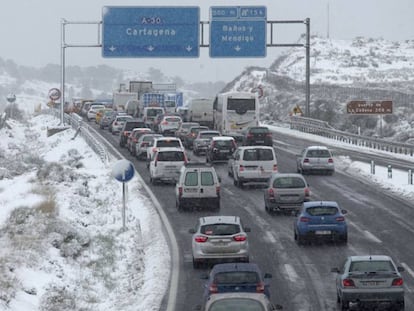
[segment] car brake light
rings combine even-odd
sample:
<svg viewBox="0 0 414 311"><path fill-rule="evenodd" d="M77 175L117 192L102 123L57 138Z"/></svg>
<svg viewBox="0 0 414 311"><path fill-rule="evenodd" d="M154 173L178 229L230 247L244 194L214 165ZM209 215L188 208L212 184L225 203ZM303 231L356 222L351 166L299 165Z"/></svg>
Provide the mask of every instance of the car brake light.
<svg viewBox="0 0 414 311"><path fill-rule="evenodd" d="M306 158L302 161L305 163L309 163L309 160L310 159Z"/></svg>
<svg viewBox="0 0 414 311"><path fill-rule="evenodd" d="M164 121L160 124L165 125L169 124L168 123L167 121Z"/></svg>
<svg viewBox="0 0 414 311"><path fill-rule="evenodd" d="M196 236L195 238L195 242L199 243L203 243L207 241L208 239L208 237L204 236Z"/></svg>
<svg viewBox="0 0 414 311"><path fill-rule="evenodd" d="M270 188L269 187L268 192L269 197L274 197L275 193L273 189L274 188Z"/></svg>
<svg viewBox="0 0 414 311"><path fill-rule="evenodd" d="M118 121L117 123L115 120L114 125L118 125Z"/></svg>
<svg viewBox="0 0 414 311"><path fill-rule="evenodd" d="M242 242L247 240L247 237L244 235L237 235L233 237L234 240L238 242Z"/></svg>
<svg viewBox="0 0 414 311"><path fill-rule="evenodd" d="M153 146L152 151L154 154L157 150L157 148L155 147L154 148Z"/></svg>
<svg viewBox="0 0 414 311"><path fill-rule="evenodd" d="M184 152L184 164L187 164L188 163L188 159L186 154Z"/></svg>
<svg viewBox="0 0 414 311"><path fill-rule="evenodd" d="M247 133L247 138L252 138L253 136L253 134L249 133L248 135Z"/></svg>
<svg viewBox="0 0 414 311"><path fill-rule="evenodd" d="M329 158L328 161L328 163L333 163L333 159L331 158Z"/></svg>
<svg viewBox="0 0 414 311"><path fill-rule="evenodd" d="M216 284L214 283L212 283L209 287L209 293L211 294L218 293L218 288Z"/></svg>
<svg viewBox="0 0 414 311"><path fill-rule="evenodd" d="M182 197L183 191L183 187L178 187L178 192L180 199Z"/></svg>
<svg viewBox="0 0 414 311"><path fill-rule="evenodd" d="M308 222L311 220L307 217L300 217L300 222Z"/></svg>
<svg viewBox="0 0 414 311"><path fill-rule="evenodd" d="M397 278L393 280L392 285L393 286L403 286L403 279L401 278Z"/></svg>
<svg viewBox="0 0 414 311"><path fill-rule="evenodd" d="M265 284L263 282L259 282L256 287L256 292L259 293L264 293L265 288Z"/></svg>
<svg viewBox="0 0 414 311"><path fill-rule="evenodd" d="M344 287L354 287L355 285L353 280L351 279L344 279L342 282Z"/></svg>
<svg viewBox="0 0 414 311"><path fill-rule="evenodd" d="M309 197L310 195L310 190L307 186L304 191L305 193L305 197Z"/></svg>
<svg viewBox="0 0 414 311"><path fill-rule="evenodd" d="M276 172L278 171L278 167L277 164L274 164L273 167L273 171Z"/></svg>
<svg viewBox="0 0 414 311"><path fill-rule="evenodd" d="M268 137L272 137L272 133L268 133L264 136Z"/></svg>
<svg viewBox="0 0 414 311"><path fill-rule="evenodd" d="M156 158L155 157L154 166L156 167L157 166L158 156L158 154Z"/></svg>
<svg viewBox="0 0 414 311"><path fill-rule="evenodd" d="M216 189L216 194L219 195L220 195L220 186L217 186Z"/></svg>
<svg viewBox="0 0 414 311"><path fill-rule="evenodd" d="M239 166L239 171L244 171L244 166L242 165Z"/></svg>
<svg viewBox="0 0 414 311"><path fill-rule="evenodd" d="M346 219L342 216L338 217L337 217L334 219L338 222L344 222L345 220Z"/></svg>

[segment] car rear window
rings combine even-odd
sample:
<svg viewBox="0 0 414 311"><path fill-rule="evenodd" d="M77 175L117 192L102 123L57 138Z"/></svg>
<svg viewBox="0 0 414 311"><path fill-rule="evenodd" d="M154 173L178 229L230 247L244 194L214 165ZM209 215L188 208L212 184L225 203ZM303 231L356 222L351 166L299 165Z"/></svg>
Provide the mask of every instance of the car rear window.
<svg viewBox="0 0 414 311"><path fill-rule="evenodd" d="M267 128L251 128L249 131L250 133L255 134L260 134L269 133L269 129Z"/></svg>
<svg viewBox="0 0 414 311"><path fill-rule="evenodd" d="M302 178L296 177L278 177L280 178L276 178L273 183L273 188L302 188L306 187L305 183Z"/></svg>
<svg viewBox="0 0 414 311"><path fill-rule="evenodd" d="M268 149L258 148L260 149L246 149L243 155L243 160L246 161L269 161L274 160L273 154L272 150Z"/></svg>
<svg viewBox="0 0 414 311"><path fill-rule="evenodd" d="M146 113L148 117L149 116L154 117L158 115L163 113L163 110L161 109L148 109Z"/></svg>
<svg viewBox="0 0 414 311"><path fill-rule="evenodd" d="M236 234L240 232L240 226L237 224L229 224L222 223L218 224L211 224L202 226L200 231L202 234L209 235L232 235Z"/></svg>
<svg viewBox="0 0 414 311"><path fill-rule="evenodd" d="M311 157L318 158L328 158L332 156L328 150L308 150L306 157L308 157L313 158Z"/></svg>
<svg viewBox="0 0 414 311"><path fill-rule="evenodd" d="M210 308L209 306L209 311L225 311L229 310L248 311L265 311L261 303L255 300L246 298L225 298L227 299L222 299L215 302L211 304Z"/></svg>
<svg viewBox="0 0 414 311"><path fill-rule="evenodd" d="M179 122L182 120L178 117L169 117L164 119L167 121L170 122Z"/></svg>
<svg viewBox="0 0 414 311"><path fill-rule="evenodd" d="M184 154L183 152L175 151L162 151L164 152L159 152L157 157L157 161L166 161L170 162L179 161L184 161Z"/></svg>
<svg viewBox="0 0 414 311"><path fill-rule="evenodd" d="M181 147L180 142L177 140L159 140L157 143L157 147Z"/></svg>
<svg viewBox="0 0 414 311"><path fill-rule="evenodd" d="M205 186L209 186L214 185L214 180L212 172L208 171L204 172L201 172L201 185Z"/></svg>
<svg viewBox="0 0 414 311"><path fill-rule="evenodd" d="M198 172L196 171L192 171L194 172L187 172L185 178L184 185L187 186L197 186L198 184Z"/></svg>
<svg viewBox="0 0 414 311"><path fill-rule="evenodd" d="M124 122L129 119L131 119L131 117L125 116L120 116L122 117L117 117L117 119L115 119L119 122Z"/></svg>
<svg viewBox="0 0 414 311"><path fill-rule="evenodd" d="M391 272L395 271L393 266L391 262L382 260L383 261L377 261L372 260L368 261L355 261L351 263L350 268L350 272Z"/></svg>
<svg viewBox="0 0 414 311"><path fill-rule="evenodd" d="M220 134L218 133L212 132L208 132L210 133L200 133L200 138L204 139L207 138L215 137L216 136L220 136Z"/></svg>
<svg viewBox="0 0 414 311"><path fill-rule="evenodd" d="M233 145L233 141L229 140L215 140L214 142L214 146L219 147L231 147Z"/></svg>
<svg viewBox="0 0 414 311"><path fill-rule="evenodd" d="M252 283L256 283L260 281L260 279L256 271L231 271L229 272L223 272L216 274L214 278L214 282L217 284L239 284Z"/></svg>
<svg viewBox="0 0 414 311"><path fill-rule="evenodd" d="M146 124L144 122L140 121L134 122L136 121L129 122L127 121L125 125L124 131L129 131L135 128L145 128L146 126Z"/></svg>
<svg viewBox="0 0 414 311"><path fill-rule="evenodd" d="M317 207L313 207L307 208L307 212L312 216L328 216L337 214L338 210L337 207L331 206L315 206Z"/></svg>

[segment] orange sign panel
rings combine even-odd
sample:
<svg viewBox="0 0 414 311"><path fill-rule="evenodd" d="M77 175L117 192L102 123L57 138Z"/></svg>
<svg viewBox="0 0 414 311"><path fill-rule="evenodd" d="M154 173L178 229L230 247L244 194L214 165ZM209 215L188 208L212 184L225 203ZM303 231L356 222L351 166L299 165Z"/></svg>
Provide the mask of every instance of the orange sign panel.
<svg viewBox="0 0 414 311"><path fill-rule="evenodd" d="M389 100L383 101L364 101L360 100L362 101L352 101L347 104L347 113L350 114L392 114L393 112L393 102Z"/></svg>

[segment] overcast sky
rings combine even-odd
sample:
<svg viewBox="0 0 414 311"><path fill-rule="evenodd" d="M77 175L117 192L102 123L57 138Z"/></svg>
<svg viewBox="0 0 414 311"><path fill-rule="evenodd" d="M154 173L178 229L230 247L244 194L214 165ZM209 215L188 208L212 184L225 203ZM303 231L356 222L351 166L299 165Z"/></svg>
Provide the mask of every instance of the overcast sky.
<svg viewBox="0 0 414 311"><path fill-rule="evenodd" d="M0 57L13 60L19 65L40 67L50 63L60 65L61 45L61 19L73 22L93 22L102 20L102 6L200 6L200 21L209 21L209 6L228 6L261 5L267 7L267 20L301 20L309 17L311 21L311 33L326 37L329 29L329 37L333 39L352 39L358 36L381 38L394 41L414 40L414 0L408 0L270 0L257 1L247 0L177 0L133 1L73 0L69 1L55 0L2 0L2 8L0 12ZM179 76L188 81L205 81L230 80L242 72L246 66L269 66L282 50L278 48L267 48L267 57L253 58L210 58L208 48L200 48L200 56L196 58L131 58L125 59L103 58L101 48L97 47L89 48L66 48L66 65L88 66L102 64L120 68L128 68L138 71L146 72L149 67L160 68L167 76ZM98 35L97 25L67 25L66 30L66 44L83 43L96 44ZM296 43L301 33L305 33L305 25L285 25L274 28L274 43Z"/></svg>

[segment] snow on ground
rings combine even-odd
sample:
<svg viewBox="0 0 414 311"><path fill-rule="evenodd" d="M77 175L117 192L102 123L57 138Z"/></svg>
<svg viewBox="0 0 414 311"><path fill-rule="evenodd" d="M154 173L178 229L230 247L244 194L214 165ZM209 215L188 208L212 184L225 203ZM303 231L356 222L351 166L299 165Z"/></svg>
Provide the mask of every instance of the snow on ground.
<svg viewBox="0 0 414 311"><path fill-rule="evenodd" d="M144 191L138 177L128 183L127 214L127 231L122 231L122 185L111 176L113 163L103 163L80 137L73 139L75 134L72 128L46 138L46 127L56 126L60 121L48 115L38 115L24 124L12 122L13 129L0 129L0 310L20 311L29 310L159 310L162 299L166 292L170 273L170 255L165 237L161 232L161 223L158 215ZM369 165L343 157L335 159L339 167L397 193L414 199L414 185L408 185L406 172L393 171L393 179L388 178L385 168L377 167L375 175L371 175ZM347 146L342 143L276 126L269 125L273 130L312 139L322 144Z"/></svg>
<svg viewBox="0 0 414 311"><path fill-rule="evenodd" d="M0 310L159 310L162 298L166 291L169 278L170 256L165 238L161 232L161 225L158 215L145 195L137 178L128 183L127 218L127 231L122 231L122 185L111 176L111 167L114 163L102 163L100 159L80 137L73 139L75 132L70 129L46 138L46 128L57 125L59 121L51 116L40 115L23 124L13 122L13 129L0 129Z"/></svg>

